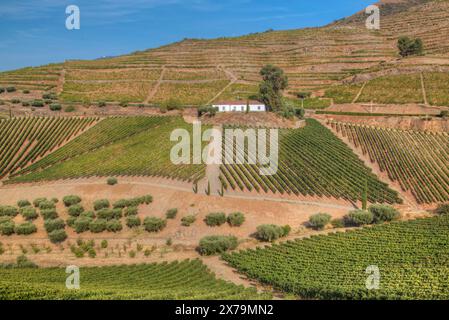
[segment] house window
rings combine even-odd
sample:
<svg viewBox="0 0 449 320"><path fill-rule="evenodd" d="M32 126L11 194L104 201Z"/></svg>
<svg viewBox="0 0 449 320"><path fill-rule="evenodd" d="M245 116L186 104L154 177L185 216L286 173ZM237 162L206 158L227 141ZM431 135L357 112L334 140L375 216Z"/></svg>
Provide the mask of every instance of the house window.
<svg viewBox="0 0 449 320"><path fill-rule="evenodd" d="M262 107L258 106L258 110L261 110L261 108Z"/></svg>

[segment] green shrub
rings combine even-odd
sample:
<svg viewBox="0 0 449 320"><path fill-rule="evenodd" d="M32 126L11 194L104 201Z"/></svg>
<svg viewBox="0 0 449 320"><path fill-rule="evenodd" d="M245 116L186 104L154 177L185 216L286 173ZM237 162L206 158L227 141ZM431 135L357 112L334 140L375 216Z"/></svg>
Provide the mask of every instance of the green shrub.
<svg viewBox="0 0 449 320"><path fill-rule="evenodd" d="M373 222L376 223L389 222L395 220L396 220L400 217L400 213L394 208L392 206L380 204L374 204L369 207L369 211L372 213L373 217Z"/></svg>
<svg viewBox="0 0 449 320"><path fill-rule="evenodd" d="M51 201L56 204L60 202L59 201L58 198L52 198Z"/></svg>
<svg viewBox="0 0 449 320"><path fill-rule="evenodd" d="M69 195L64 197L63 198L63 202L66 207L69 207L73 205L78 204L81 202L81 198L79 196L73 195Z"/></svg>
<svg viewBox="0 0 449 320"><path fill-rule="evenodd" d="M80 217L85 217L93 219L96 217L94 212L92 211L86 211L82 212L79 216Z"/></svg>
<svg viewBox="0 0 449 320"><path fill-rule="evenodd" d="M114 218L114 211L113 213L112 209L100 209L96 214L97 217L101 219L110 220Z"/></svg>
<svg viewBox="0 0 449 320"><path fill-rule="evenodd" d="M30 222L26 222L15 226L15 228L14 230L16 234L21 235L28 235L36 232L37 230L36 226Z"/></svg>
<svg viewBox="0 0 449 320"><path fill-rule="evenodd" d="M110 203L109 200L105 199L95 200L93 206L94 206L94 210L97 211L105 208L109 208L110 207Z"/></svg>
<svg viewBox="0 0 449 320"><path fill-rule="evenodd" d="M50 219L54 219L58 217L58 215L56 209L45 209L40 211L41 215L42 216L44 220Z"/></svg>
<svg viewBox="0 0 449 320"><path fill-rule="evenodd" d="M66 219L66 223L68 226L73 228L76 220L79 218L77 217L73 217L71 216Z"/></svg>
<svg viewBox="0 0 449 320"><path fill-rule="evenodd" d="M40 210L55 209L55 203L51 201L46 200L39 203L39 208Z"/></svg>
<svg viewBox="0 0 449 320"><path fill-rule="evenodd" d="M45 106L44 101L40 100L35 100L31 102L31 106L34 107L40 108Z"/></svg>
<svg viewBox="0 0 449 320"><path fill-rule="evenodd" d="M0 206L0 216L6 216L15 217L18 213L18 209L16 207L10 206Z"/></svg>
<svg viewBox="0 0 449 320"><path fill-rule="evenodd" d="M49 238L52 243L60 243L66 240L67 239L67 235L64 229L55 229L48 234Z"/></svg>
<svg viewBox="0 0 449 320"><path fill-rule="evenodd" d="M153 202L153 196L151 195L146 195L142 197L144 198L143 199L144 203L148 205L149 204Z"/></svg>
<svg viewBox="0 0 449 320"><path fill-rule="evenodd" d="M335 228L341 228L345 227L345 223L344 219L334 219L330 221L331 225Z"/></svg>
<svg viewBox="0 0 449 320"><path fill-rule="evenodd" d="M26 107L30 106L30 103L26 101L22 101L22 106Z"/></svg>
<svg viewBox="0 0 449 320"><path fill-rule="evenodd" d="M20 208L20 212L23 217L27 220L33 220L37 218L38 218L38 214L35 208L34 208L30 206L28 207L24 207Z"/></svg>
<svg viewBox="0 0 449 320"><path fill-rule="evenodd" d="M21 103L21 100L16 98L12 98L14 99L11 99L11 103L13 104L17 104Z"/></svg>
<svg viewBox="0 0 449 320"><path fill-rule="evenodd" d="M0 94L5 92L7 90L5 88L1 87L0 88Z"/></svg>
<svg viewBox="0 0 449 320"><path fill-rule="evenodd" d="M148 217L146 218L145 218L143 223L146 231L151 232L158 232L162 230L166 227L166 220L161 219L156 217Z"/></svg>
<svg viewBox="0 0 449 320"><path fill-rule="evenodd" d="M64 220L60 218L55 218L57 219L49 219L44 221L44 228L46 229L47 233L49 233L55 230L62 229L66 228L65 227L65 223Z"/></svg>
<svg viewBox="0 0 449 320"><path fill-rule="evenodd" d="M84 208L80 204L76 204L71 206L68 208L68 214L71 216L78 217L83 211L84 213Z"/></svg>
<svg viewBox="0 0 449 320"><path fill-rule="evenodd" d="M212 255L226 252L226 251L235 249L238 245L238 239L234 236L206 236L200 240L198 250L201 255Z"/></svg>
<svg viewBox="0 0 449 320"><path fill-rule="evenodd" d="M14 222L10 220L6 222L0 223L0 234L3 235L8 236L14 233L15 227L15 226Z"/></svg>
<svg viewBox="0 0 449 320"><path fill-rule="evenodd" d="M38 198L34 200L33 203L34 207L38 208L41 202L44 202L48 200L45 198Z"/></svg>
<svg viewBox="0 0 449 320"><path fill-rule="evenodd" d="M30 92L30 90L26 90L26 89L22 91L24 94L29 94Z"/></svg>
<svg viewBox="0 0 449 320"><path fill-rule="evenodd" d="M106 102L103 101L99 101L98 103L98 107L100 107L101 108L106 106Z"/></svg>
<svg viewBox="0 0 449 320"><path fill-rule="evenodd" d="M122 225L120 221L116 219L111 219L113 220L108 221L106 226L108 231L113 232L118 232L122 230Z"/></svg>
<svg viewBox="0 0 449 320"><path fill-rule="evenodd" d="M93 221L93 219L89 217L78 217L74 222L73 226L76 233L80 233L88 231L90 229L90 225Z"/></svg>
<svg viewBox="0 0 449 320"><path fill-rule="evenodd" d="M141 221L139 217L137 216L128 216L126 219L126 225L130 228L132 228L137 227L141 225Z"/></svg>
<svg viewBox="0 0 449 320"><path fill-rule="evenodd" d="M181 219L181 225L184 226L188 227L189 226L195 222L196 221L196 217L193 215L189 215L184 217Z"/></svg>
<svg viewBox="0 0 449 320"><path fill-rule="evenodd" d="M107 184L113 186L111 185L116 185L118 182L117 178L113 177L109 177L107 180Z"/></svg>
<svg viewBox="0 0 449 320"><path fill-rule="evenodd" d="M105 231L107 226L107 220L103 219L97 219L93 221L92 221L89 226L90 231L94 233L99 233Z"/></svg>
<svg viewBox="0 0 449 320"><path fill-rule="evenodd" d="M372 223L374 218L372 213L368 211L362 210L352 210L345 218L346 224L352 226L358 226L367 225Z"/></svg>
<svg viewBox="0 0 449 320"><path fill-rule="evenodd" d="M309 224L313 229L320 230L324 229L325 226L330 222L331 218L332 217L328 214L324 213L319 213L312 215L309 219Z"/></svg>
<svg viewBox="0 0 449 320"><path fill-rule="evenodd" d="M17 91L15 90L17 89L13 86L8 86L10 87L6 87L6 92L10 92L9 93Z"/></svg>
<svg viewBox="0 0 449 320"><path fill-rule="evenodd" d="M102 240L100 245L102 249L106 249L108 246L108 241L106 240Z"/></svg>
<svg viewBox="0 0 449 320"><path fill-rule="evenodd" d="M215 213L211 213L206 216L204 222L209 226L219 226L225 223L226 221L226 217L225 213L219 212Z"/></svg>
<svg viewBox="0 0 449 320"><path fill-rule="evenodd" d="M125 216L130 216L139 214L138 213L138 208L136 207L127 207L125 210Z"/></svg>
<svg viewBox="0 0 449 320"><path fill-rule="evenodd" d="M290 226L286 225L287 226L281 226L270 224L265 224L257 227L257 229L255 235L258 240L270 242L286 236L289 234L290 230Z"/></svg>
<svg viewBox="0 0 449 320"><path fill-rule="evenodd" d="M120 208L114 208L116 209L112 209L112 215L114 219L119 219L123 216L122 212L122 209Z"/></svg>
<svg viewBox="0 0 449 320"><path fill-rule="evenodd" d="M245 220L245 216L241 213L240 212L236 212L228 215L227 220L228 224L233 227L237 227L242 225L243 224Z"/></svg>
<svg viewBox="0 0 449 320"><path fill-rule="evenodd" d="M178 209L174 208L173 209L169 209L166 213L166 218L169 219L175 219L178 212Z"/></svg>
<svg viewBox="0 0 449 320"><path fill-rule="evenodd" d="M25 255L22 255L17 257L16 262L17 268L37 268L38 266L27 258Z"/></svg>
<svg viewBox="0 0 449 320"><path fill-rule="evenodd" d="M435 211L436 214L441 215L448 215L449 213L449 203L445 203L447 204L443 204L439 205Z"/></svg>
<svg viewBox="0 0 449 320"><path fill-rule="evenodd" d="M421 39L420 38L412 39L406 36L403 36L398 39L397 46L399 50L399 54L403 57L405 57L413 55L421 55L423 52L423 43Z"/></svg>
<svg viewBox="0 0 449 320"><path fill-rule="evenodd" d="M27 200L20 200L17 202L17 206L21 208L24 207L32 206L31 205L31 203Z"/></svg>
<svg viewBox="0 0 449 320"><path fill-rule="evenodd" d="M125 199L121 199L113 203L113 208L124 208L128 207L129 203L128 200Z"/></svg>
<svg viewBox="0 0 449 320"><path fill-rule="evenodd" d="M0 224L13 221L12 218L13 217L5 216L0 216Z"/></svg>
<svg viewBox="0 0 449 320"><path fill-rule="evenodd" d="M51 111L60 111L62 110L62 106L61 105L56 103L51 103L49 107Z"/></svg>

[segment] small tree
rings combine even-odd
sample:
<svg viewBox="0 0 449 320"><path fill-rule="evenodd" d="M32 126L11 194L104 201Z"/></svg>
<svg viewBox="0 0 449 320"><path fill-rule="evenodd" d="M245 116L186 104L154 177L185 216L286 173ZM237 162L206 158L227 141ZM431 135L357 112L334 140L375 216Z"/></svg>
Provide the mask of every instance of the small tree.
<svg viewBox="0 0 449 320"><path fill-rule="evenodd" d="M398 39L397 46L399 50L399 54L403 57L405 57L413 55L421 55L423 52L423 43L421 39L420 38L412 39L406 36L403 36Z"/></svg>
<svg viewBox="0 0 449 320"><path fill-rule="evenodd" d="M211 255L219 253L222 253L226 251L235 249L238 245L238 239L234 236L206 236L200 240L198 250L201 255Z"/></svg>
<svg viewBox="0 0 449 320"><path fill-rule="evenodd" d="M225 213L219 212L217 213L212 213L208 214L205 218L205 223L209 226L219 226L225 223L226 221L226 217Z"/></svg>
<svg viewBox="0 0 449 320"><path fill-rule="evenodd" d="M302 104L302 108L304 108L304 100L310 98L311 96L311 92L298 92L297 95L297 97L301 100Z"/></svg>
<svg viewBox="0 0 449 320"><path fill-rule="evenodd" d="M283 109L282 91L287 88L288 84L288 79L284 72L281 68L271 65L266 65L261 69L260 74L263 80L259 87L259 91L260 97L263 103L269 107L273 111L279 111Z"/></svg>
<svg viewBox="0 0 449 320"><path fill-rule="evenodd" d="M331 218L332 217L328 214L324 213L319 213L312 215L309 219L309 223L311 227L317 230L321 230L330 222Z"/></svg>
<svg viewBox="0 0 449 320"><path fill-rule="evenodd" d="M245 216L242 214L244 213L236 212L228 215L227 220L229 225L233 227L237 227L242 225L243 224L245 220Z"/></svg>
<svg viewBox="0 0 449 320"><path fill-rule="evenodd" d="M345 217L346 223L346 224L354 226L358 226L367 225L372 223L374 218L372 213L368 211L362 210L353 210Z"/></svg>

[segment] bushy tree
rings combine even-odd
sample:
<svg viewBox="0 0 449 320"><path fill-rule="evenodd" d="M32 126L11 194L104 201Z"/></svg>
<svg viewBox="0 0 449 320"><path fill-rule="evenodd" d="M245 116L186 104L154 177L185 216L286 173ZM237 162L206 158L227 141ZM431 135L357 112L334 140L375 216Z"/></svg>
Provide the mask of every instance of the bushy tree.
<svg viewBox="0 0 449 320"><path fill-rule="evenodd" d="M399 211L392 207L388 205L378 204L374 204L369 207L369 211L373 214L373 219L374 223L379 223L392 221L397 219L401 216L400 215Z"/></svg>
<svg viewBox="0 0 449 320"><path fill-rule="evenodd" d="M235 249L238 245L238 239L234 236L206 236L200 240L198 250L201 255L210 255L222 253L231 250Z"/></svg>
<svg viewBox="0 0 449 320"><path fill-rule="evenodd" d="M331 218L332 217L328 214L324 213L319 213L312 215L309 219L309 225L313 228L317 230L321 230L330 222Z"/></svg>
<svg viewBox="0 0 449 320"><path fill-rule="evenodd" d="M263 80L259 87L259 94L260 98L265 105L273 111L279 111L283 109L282 91L287 88L288 84L288 79L284 72L281 68L271 65L266 65L261 69L260 74Z"/></svg>
<svg viewBox="0 0 449 320"><path fill-rule="evenodd" d="M406 36L404 36L399 38L397 44L399 50L400 56L405 57L413 55L421 55L423 52L423 43L421 39L419 38L412 39Z"/></svg>
<svg viewBox="0 0 449 320"><path fill-rule="evenodd" d="M118 232L122 230L122 225L120 221L116 219L111 219L113 220L109 220L106 225L107 230L111 232Z"/></svg>
<svg viewBox="0 0 449 320"><path fill-rule="evenodd" d="M141 225L141 221L139 217L137 216L128 216L126 219L126 225L130 228L132 228L137 227Z"/></svg>
<svg viewBox="0 0 449 320"><path fill-rule="evenodd" d="M230 226L236 227L240 226L244 223L245 219L245 217L243 213L239 212L228 214L227 221Z"/></svg>
<svg viewBox="0 0 449 320"><path fill-rule="evenodd" d="M25 219L26 220L33 220L37 218L38 218L38 214L35 208L28 206L29 207L24 207L20 208L20 212L21 214Z"/></svg>
<svg viewBox="0 0 449 320"><path fill-rule="evenodd" d="M94 210L97 211L105 208L109 208L110 207L110 203L109 200L105 199L102 199L94 201L93 206L94 206Z"/></svg>
<svg viewBox="0 0 449 320"><path fill-rule="evenodd" d="M168 210L167 210L166 214L166 218L169 219L175 219L178 212L178 209L177 208L173 208Z"/></svg>
<svg viewBox="0 0 449 320"><path fill-rule="evenodd" d="M372 213L368 211L362 210L352 210L345 218L346 222L348 225L357 226L367 225L372 223L374 218Z"/></svg>
<svg viewBox="0 0 449 320"><path fill-rule="evenodd" d="M36 226L30 222L26 222L15 226L15 228L14 230L16 234L21 235L28 235L36 232L37 230Z"/></svg>
<svg viewBox="0 0 449 320"><path fill-rule="evenodd" d="M60 243L66 240L67 239L67 235L65 230L63 229L55 229L48 234L49 238L52 243Z"/></svg>
<svg viewBox="0 0 449 320"><path fill-rule="evenodd" d="M219 226L225 223L226 221L226 217L225 213L219 212L215 213L212 213L208 214L205 218L205 223L209 226Z"/></svg>
<svg viewBox="0 0 449 320"><path fill-rule="evenodd" d="M55 218L57 219L51 219L45 220L44 225L45 230L46 228L47 233L49 233L55 230L62 229L66 228L65 227L65 221L59 218Z"/></svg>
<svg viewBox="0 0 449 320"><path fill-rule="evenodd" d="M74 229L76 233L80 233L88 231L90 229L90 225L93 220L92 218L88 217L81 217L81 216L77 218L76 219L73 224Z"/></svg>
<svg viewBox="0 0 449 320"><path fill-rule="evenodd" d="M70 216L74 216L78 217L83 211L84 213L84 208L80 204L76 204L71 206L68 208L68 213Z"/></svg>
<svg viewBox="0 0 449 320"><path fill-rule="evenodd" d="M105 231L107 226L107 220L101 219L97 219L89 223L89 228L92 233L99 233Z"/></svg>
<svg viewBox="0 0 449 320"><path fill-rule="evenodd" d="M54 219L58 217L58 215L56 209L45 209L40 211L41 215L42 216L44 220L50 219Z"/></svg>
<svg viewBox="0 0 449 320"><path fill-rule="evenodd" d="M261 241L265 241L270 242L276 240L280 238L288 235L291 229L288 225L284 226L280 226L271 224L265 224L257 227L257 230L255 234L256 238Z"/></svg>
<svg viewBox="0 0 449 320"><path fill-rule="evenodd" d="M81 202L81 198L79 196L73 195L69 195L64 197L63 198L63 202L66 207L69 207L73 205L77 204Z"/></svg>
<svg viewBox="0 0 449 320"><path fill-rule="evenodd" d="M144 224L143 222L146 231L151 232L158 232L165 228L166 226L166 220L161 219L156 217L148 217L144 219Z"/></svg>
<svg viewBox="0 0 449 320"><path fill-rule="evenodd" d="M23 208L21 207L26 207L31 206L31 203L27 200L19 200L17 203L18 207Z"/></svg>
<svg viewBox="0 0 449 320"><path fill-rule="evenodd" d="M11 220L1 223L0 224L0 234L3 235L8 236L14 233L15 227L15 223Z"/></svg>
<svg viewBox="0 0 449 320"><path fill-rule="evenodd" d="M184 217L181 219L181 225L187 227L188 227L196 221L196 217L193 215L189 215Z"/></svg>

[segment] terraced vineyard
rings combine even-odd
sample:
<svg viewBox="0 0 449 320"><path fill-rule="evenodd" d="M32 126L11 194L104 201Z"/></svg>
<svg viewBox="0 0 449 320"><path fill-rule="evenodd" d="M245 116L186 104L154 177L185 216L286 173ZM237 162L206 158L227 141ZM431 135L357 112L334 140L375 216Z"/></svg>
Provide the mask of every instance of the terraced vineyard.
<svg viewBox="0 0 449 320"><path fill-rule="evenodd" d="M37 117L22 117L0 121L0 178L15 172L42 157L81 132L98 121L98 118L70 118L48 117L41 118Z"/></svg>
<svg viewBox="0 0 449 320"><path fill-rule="evenodd" d="M405 131L376 128L335 122L331 122L332 127L338 132L347 137L354 146L361 149L364 154L368 154L372 163L376 162L379 166L381 171L386 172L391 180L398 181L404 191L410 191L419 203L445 202L449 200L449 135L445 133L429 133L414 131Z"/></svg>
<svg viewBox="0 0 449 320"><path fill-rule="evenodd" d="M50 90L56 88L61 75L62 69L62 64L53 64L45 66L32 68L26 68L14 71L4 72L0 73L0 87L14 86L19 90Z"/></svg>
<svg viewBox="0 0 449 320"><path fill-rule="evenodd" d="M359 230L316 236L306 239L286 242L268 247L225 255L224 259L237 269L250 277L274 286L284 291L297 294L307 298L342 299L449 299L449 262L447 258L449 253L449 216L436 217L376 226ZM366 274L367 266L378 266L380 273L379 289L369 291L366 287L366 282L371 273Z"/></svg>
<svg viewBox="0 0 449 320"><path fill-rule="evenodd" d="M292 130L285 129L280 131L279 157L279 168L277 174L270 176L264 176L259 173L260 164L252 165L248 164L236 165L225 164L221 166L221 180L228 188L246 190L267 191L308 196L314 196L340 198L352 201L360 200L366 180L368 185L368 198L370 202L379 202L394 203L401 202L396 192L392 190L384 183L380 181L376 177L350 149L329 130L315 120L309 119L305 128ZM250 159L256 159L254 155L250 155Z"/></svg>
<svg viewBox="0 0 449 320"><path fill-rule="evenodd" d="M158 300L179 299L263 299L272 298L268 295L258 295L254 289L247 289L216 278L199 260L186 260L181 262L103 267L88 267L80 269L80 290L68 290L65 286L67 275L64 268L12 269L2 269L0 280L0 299L6 299L32 300L69 299L150 299Z"/></svg>
<svg viewBox="0 0 449 320"><path fill-rule="evenodd" d="M179 117L121 117L117 118L108 118L56 152L43 159L15 175L5 183L65 179L96 176L127 175L160 176L191 181L201 180L205 173L205 165L174 165L170 159L170 151L175 142L170 142L170 135L173 130L183 128L191 132L192 126L187 124Z"/></svg>

